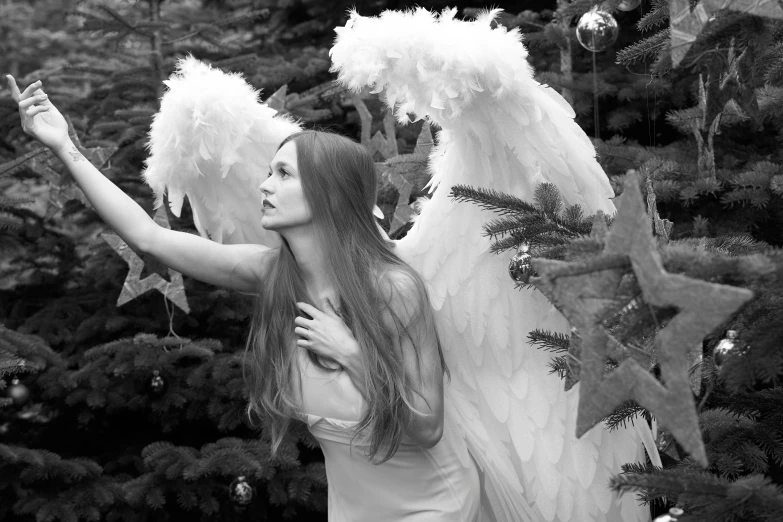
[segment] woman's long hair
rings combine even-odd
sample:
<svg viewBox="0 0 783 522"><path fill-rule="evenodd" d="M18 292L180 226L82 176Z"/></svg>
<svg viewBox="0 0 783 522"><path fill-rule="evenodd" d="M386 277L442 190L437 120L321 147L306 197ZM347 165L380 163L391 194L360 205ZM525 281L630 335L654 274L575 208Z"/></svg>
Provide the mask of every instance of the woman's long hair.
<svg viewBox="0 0 783 522"><path fill-rule="evenodd" d="M395 454L413 419L413 392L406 374L401 349L395 340L398 331L413 341L417 360L416 365L420 370L420 351L410 331L434 333L443 372L451 379L443 354L432 308L421 276L395 254L376 226L372 211L376 201L377 177L374 160L366 148L350 139L336 134L317 131L303 131L289 136L281 145L294 140L304 195L310 209L316 233L323 241L328 270L340 299L339 312L361 346L367 393L365 412L359 422L354 437L369 427L370 433L368 458L372 461L382 448L386 451L379 464L385 462ZM248 415L258 414L271 434L273 459L293 418L302 406L296 403L292 388L293 374L296 369L295 318L299 314L295 302L311 302L301 273L288 243L283 237L279 253L270 264L254 304L254 311L245 351L245 377L249 392ZM415 284L418 302L408 304L416 312L411 323L404 324L390 306L389 290L394 290L394 282L384 275L391 269L404 272ZM313 364L326 371L340 371L339 367L329 366L309 349L307 354ZM394 319L396 333L390 331L381 318L385 312Z"/></svg>

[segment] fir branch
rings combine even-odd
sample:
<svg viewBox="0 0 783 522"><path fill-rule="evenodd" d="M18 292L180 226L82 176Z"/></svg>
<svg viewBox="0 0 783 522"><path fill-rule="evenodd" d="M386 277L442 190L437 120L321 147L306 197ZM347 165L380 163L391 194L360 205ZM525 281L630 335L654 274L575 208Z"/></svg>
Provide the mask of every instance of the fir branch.
<svg viewBox="0 0 783 522"><path fill-rule="evenodd" d="M547 218L556 219L560 214L562 207L562 199L558 189L553 183L545 182L538 185L534 192L534 197L535 205Z"/></svg>
<svg viewBox="0 0 783 522"><path fill-rule="evenodd" d="M759 209L766 207L770 200L770 193L763 189L753 188L743 188L734 190L723 195L720 200L723 205L730 208L736 203L744 204L745 202L749 203L752 207Z"/></svg>
<svg viewBox="0 0 783 522"><path fill-rule="evenodd" d="M0 214L0 230L19 230L23 227L24 223L11 219Z"/></svg>
<svg viewBox="0 0 783 522"><path fill-rule="evenodd" d="M617 53L615 63L627 66L633 64L638 60L642 62L648 57L657 57L658 54L669 46L670 42L670 28L666 28L647 38L624 48Z"/></svg>
<svg viewBox="0 0 783 522"><path fill-rule="evenodd" d="M765 423L758 423L756 428L751 434L753 441L773 459L778 466L783 465L783 434L780 433L780 423L775 427L770 426Z"/></svg>
<svg viewBox="0 0 783 522"><path fill-rule="evenodd" d="M582 229L586 221L584 216L584 212L580 205L576 204L566 207L562 214L562 218L565 225L570 229ZM590 229L592 227L592 223L588 221Z"/></svg>
<svg viewBox="0 0 783 522"><path fill-rule="evenodd" d="M7 375L13 375L26 369L26 362L24 359L13 353L0 347L0 377L3 377Z"/></svg>
<svg viewBox="0 0 783 522"><path fill-rule="evenodd" d="M657 201L661 203L677 201L682 183L669 179L661 179L653 182L654 191Z"/></svg>
<svg viewBox="0 0 783 522"><path fill-rule="evenodd" d="M449 195L454 200L458 202L473 202L485 209L499 212L501 215L509 213L533 213L538 210L531 205L516 197L490 189L481 188L475 189L465 185L458 184L453 186Z"/></svg>
<svg viewBox="0 0 783 522"><path fill-rule="evenodd" d="M646 462L632 462L630 463L625 463L621 465L621 474L654 474L659 473L664 469L653 464Z"/></svg>
<svg viewBox="0 0 783 522"><path fill-rule="evenodd" d="M570 344L570 336L562 333L553 333L538 329L528 332L528 343L542 350L557 352L568 352Z"/></svg>
<svg viewBox="0 0 783 522"><path fill-rule="evenodd" d="M9 197L0 195L0 209L6 209L13 208L18 206L35 202L34 198L21 198Z"/></svg>
<svg viewBox="0 0 783 522"><path fill-rule="evenodd" d="M522 217L512 217L495 219L483 225L483 235L494 241L497 236L510 233L519 230L524 230L526 226L529 226L532 216L524 216ZM536 220L539 216L535 216Z"/></svg>
<svg viewBox="0 0 783 522"><path fill-rule="evenodd" d="M766 452L761 447L749 441L745 441L735 446L735 450L739 459L742 463L744 469L752 473L766 473L769 469Z"/></svg>
<svg viewBox="0 0 783 522"><path fill-rule="evenodd" d="M657 469L652 473L639 474L635 473L627 473L612 477L609 484L612 490L619 493L625 493L635 491L646 490L652 499L667 496L675 496L685 491L694 494L716 497L725 497L729 484L728 480L719 478L707 472L688 472L678 469Z"/></svg>
<svg viewBox="0 0 783 522"><path fill-rule="evenodd" d="M629 400L624 402L609 415L602 419L609 431L615 430L619 427L625 428L627 422L633 423L635 418L642 417L645 421L650 420L651 416L647 410L632 400Z"/></svg>
<svg viewBox="0 0 783 522"><path fill-rule="evenodd" d="M667 26L669 23L669 4L667 0L653 0L650 7L650 11L644 14L644 15L637 23L637 30L642 33L660 26Z"/></svg>
<svg viewBox="0 0 783 522"><path fill-rule="evenodd" d="M660 473L663 468L655 466L651 463L633 462L635 463L625 463L621 465L621 474L638 475L647 475ZM650 493L646 490L637 491L636 498L644 505L648 505L652 503L658 503L666 499Z"/></svg>
<svg viewBox="0 0 783 522"><path fill-rule="evenodd" d="M490 247L490 252L497 255L505 251L518 248L520 242L515 236L510 237L498 240L492 243Z"/></svg>
<svg viewBox="0 0 783 522"><path fill-rule="evenodd" d="M494 242L490 247L490 253L499 254L505 251L518 248L523 241L528 243L531 249L536 251L535 257L543 257L553 259L557 257L551 257L551 248L560 248L564 250L569 241L568 239L544 235L530 236L516 232L514 232L511 237L505 238ZM546 255L542 254L546 248Z"/></svg>
<svg viewBox="0 0 783 522"><path fill-rule="evenodd" d="M550 368L549 375L556 373L560 379L565 379L570 372L570 367L568 362L566 356L558 356L552 358L547 365Z"/></svg>

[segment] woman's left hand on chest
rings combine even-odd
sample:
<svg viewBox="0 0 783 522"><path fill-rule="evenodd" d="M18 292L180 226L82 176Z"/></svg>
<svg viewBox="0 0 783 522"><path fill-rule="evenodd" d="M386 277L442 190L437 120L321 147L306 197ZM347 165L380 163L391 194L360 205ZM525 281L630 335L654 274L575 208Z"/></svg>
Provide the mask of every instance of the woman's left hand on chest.
<svg viewBox="0 0 783 522"><path fill-rule="evenodd" d="M297 345L312 351L321 356L333 360L342 366L346 366L349 360L357 355L359 347L354 335L338 314L329 300L324 299L324 311L306 303L297 302L297 307L303 312L309 315L312 319L299 316L295 318L295 332L299 337Z"/></svg>

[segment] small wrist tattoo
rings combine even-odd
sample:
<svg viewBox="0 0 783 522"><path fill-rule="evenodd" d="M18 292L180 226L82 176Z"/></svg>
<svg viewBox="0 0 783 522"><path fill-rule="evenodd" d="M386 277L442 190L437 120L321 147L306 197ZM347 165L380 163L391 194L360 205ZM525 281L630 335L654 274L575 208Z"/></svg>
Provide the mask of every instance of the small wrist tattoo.
<svg viewBox="0 0 783 522"><path fill-rule="evenodd" d="M81 161L86 159L84 157L74 145L72 151L68 151L68 153L71 157L73 161Z"/></svg>

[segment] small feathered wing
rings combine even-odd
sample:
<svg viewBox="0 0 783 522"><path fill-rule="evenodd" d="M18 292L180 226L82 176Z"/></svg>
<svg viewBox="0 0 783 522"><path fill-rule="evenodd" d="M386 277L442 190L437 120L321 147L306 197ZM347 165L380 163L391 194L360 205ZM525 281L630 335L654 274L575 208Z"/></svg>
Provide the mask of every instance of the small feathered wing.
<svg viewBox="0 0 783 522"><path fill-rule="evenodd" d="M171 211L179 217L185 195L189 198L195 224L200 234L217 242L228 244L251 243L274 247L279 245L279 235L260 227L263 197L259 187L267 175L270 163L284 138L300 130L300 126L288 117L278 116L275 110L260 102L259 93L237 73L225 73L189 56L178 61L176 71L165 83L168 89L162 98L160 110L154 117L147 146L150 152L143 175L145 182L151 186L156 196L155 209L163 204L163 195L167 193Z"/></svg>
<svg viewBox="0 0 783 522"><path fill-rule="evenodd" d="M626 462L645 462L642 441L652 442L650 430L644 422L611 432L598 425L580 439L575 438L579 385L566 392L562 381L548 370L551 355L527 343L530 330L541 329L570 334L569 322L537 290L516 290L508 275L506 258L489 253L490 240L482 235L482 224L492 217L475 205L450 201L448 188L457 184L494 189L532 202L535 187L543 181L556 184L567 204L580 204L587 213L614 213L613 192L605 174L595 158L595 148L574 120L574 111L556 91L535 81L519 33L489 26L497 11L490 12L473 22L456 21L452 10L438 16L423 9L405 12L386 11L378 17L366 18L353 14L345 27L340 27L331 56L340 81L354 90L371 85L397 113L399 121L406 121L409 112L440 125L439 143L430 155L432 197L405 238L397 242L397 253L423 275L437 313L446 361L453 375L446 392L446 414L458 419L466 445L484 472L483 508L490 504L493 520L515 522L527 520L566 521L649 521L649 511L629 495L618 497L607 488L609 479Z"/></svg>

